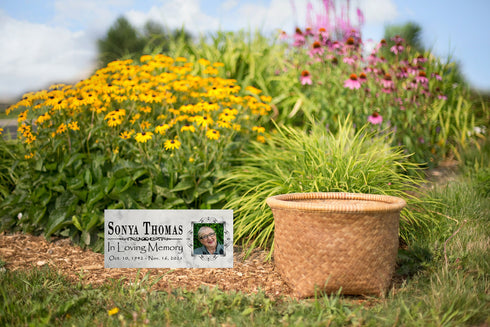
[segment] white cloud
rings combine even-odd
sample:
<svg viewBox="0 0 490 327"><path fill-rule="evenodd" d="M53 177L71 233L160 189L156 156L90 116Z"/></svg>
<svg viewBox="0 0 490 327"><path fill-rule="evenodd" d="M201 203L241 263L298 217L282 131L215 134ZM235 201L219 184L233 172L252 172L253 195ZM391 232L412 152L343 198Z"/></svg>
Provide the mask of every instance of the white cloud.
<svg viewBox="0 0 490 327"><path fill-rule="evenodd" d="M17 97L25 92L46 88L49 84L61 82L70 83L86 77L93 66L95 52L94 45L89 42L83 32L72 32L66 29L54 28L44 25L15 20L0 11L0 59L0 99Z"/></svg>
<svg viewBox="0 0 490 327"><path fill-rule="evenodd" d="M198 34L218 29L219 25L218 19L205 14L201 8L199 0L183 0L179 1L165 0L161 6L153 6L147 13L139 11L131 10L127 12L126 16L130 22L136 26L141 26L149 20L152 20L172 29L185 27L184 28L194 34Z"/></svg>
<svg viewBox="0 0 490 327"><path fill-rule="evenodd" d="M228 11L236 7L239 3L239 1L237 0L226 0L221 4L221 8L226 11Z"/></svg>
<svg viewBox="0 0 490 327"><path fill-rule="evenodd" d="M360 0L359 7L363 12L366 20L366 24L381 24L392 21L399 15L397 8L393 0Z"/></svg>

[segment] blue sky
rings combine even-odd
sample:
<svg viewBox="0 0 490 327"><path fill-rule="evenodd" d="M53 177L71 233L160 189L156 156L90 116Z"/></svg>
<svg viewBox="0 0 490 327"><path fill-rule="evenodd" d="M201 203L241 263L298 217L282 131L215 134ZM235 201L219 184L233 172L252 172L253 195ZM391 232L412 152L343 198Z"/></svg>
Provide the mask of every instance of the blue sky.
<svg viewBox="0 0 490 327"><path fill-rule="evenodd" d="M282 30L292 32L296 24L305 25L307 0L142 0L0 0L0 100L15 99L26 92L47 88L51 84L60 82L73 83L88 76L93 70L96 57L96 40L104 36L107 30L121 14L136 26L140 26L151 18L171 28L179 28L183 26L195 34L205 34L220 30L259 29L266 33ZM490 21L487 16L490 12L490 0L350 0L351 7L360 7L367 19L362 31L364 40L372 39L377 42L382 38L385 26L391 24L402 24L410 21L418 23L422 28L423 44L439 57L450 55L459 62L467 80L475 87L482 90L490 90ZM310 0L316 7L321 5L321 0ZM347 0L335 0L338 6Z"/></svg>

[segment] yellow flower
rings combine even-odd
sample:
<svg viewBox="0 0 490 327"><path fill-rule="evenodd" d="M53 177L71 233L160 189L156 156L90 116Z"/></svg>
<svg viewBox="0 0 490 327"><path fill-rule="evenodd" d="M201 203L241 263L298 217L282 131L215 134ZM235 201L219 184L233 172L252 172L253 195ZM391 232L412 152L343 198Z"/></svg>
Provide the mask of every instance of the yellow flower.
<svg viewBox="0 0 490 327"><path fill-rule="evenodd" d="M78 126L78 122L76 121L69 123L68 126L71 130L75 131L80 130L80 127Z"/></svg>
<svg viewBox="0 0 490 327"><path fill-rule="evenodd" d="M244 89L252 93L257 95L261 93L262 91L252 86L248 86Z"/></svg>
<svg viewBox="0 0 490 327"><path fill-rule="evenodd" d="M135 137L136 141L140 143L145 143L149 140L152 139L153 133L151 132L144 132L140 133L137 133Z"/></svg>
<svg viewBox="0 0 490 327"><path fill-rule="evenodd" d="M192 163L196 160L194 158L190 157L189 160L190 163Z"/></svg>
<svg viewBox="0 0 490 327"><path fill-rule="evenodd" d="M194 132L195 132L195 128L194 126L190 124L187 124L181 127L181 132L187 131Z"/></svg>
<svg viewBox="0 0 490 327"><path fill-rule="evenodd" d="M162 124L158 125L155 129L155 132L159 134L164 135L166 132L170 127L168 124Z"/></svg>
<svg viewBox="0 0 490 327"><path fill-rule="evenodd" d="M121 133L120 134L120 138L124 139L128 139L131 138L132 132L129 132L125 131Z"/></svg>
<svg viewBox="0 0 490 327"><path fill-rule="evenodd" d="M210 64L210 61L202 58L198 60L198 61L201 65L206 66Z"/></svg>
<svg viewBox="0 0 490 327"><path fill-rule="evenodd" d="M117 314L119 311L120 310L116 307L115 307L110 310L108 310L108 315L111 316Z"/></svg>
<svg viewBox="0 0 490 327"><path fill-rule="evenodd" d="M31 153L25 155L24 158L26 159L30 159L34 157L34 153L31 152Z"/></svg>
<svg viewBox="0 0 490 327"><path fill-rule="evenodd" d="M261 143L265 143L265 139L263 135L258 135L257 137L257 141Z"/></svg>
<svg viewBox="0 0 490 327"><path fill-rule="evenodd" d="M224 111L219 115L219 119L223 120L224 121L229 122L235 119L236 117L228 111Z"/></svg>
<svg viewBox="0 0 490 327"><path fill-rule="evenodd" d="M3 128L0 128L0 136L4 130Z"/></svg>
<svg viewBox="0 0 490 327"><path fill-rule="evenodd" d="M175 139L173 140L169 140L165 141L164 146L165 150L172 150L180 148L181 142Z"/></svg>
<svg viewBox="0 0 490 327"><path fill-rule="evenodd" d="M143 121L140 125L141 129L143 130L147 129L151 127L151 123L147 121Z"/></svg>
<svg viewBox="0 0 490 327"><path fill-rule="evenodd" d="M27 116L28 110L27 110L23 112L18 115L18 122L21 122L26 120L27 118Z"/></svg>
<svg viewBox="0 0 490 327"><path fill-rule="evenodd" d="M67 128L66 124L62 123L61 123L57 129L56 134L60 134L65 132L67 129Z"/></svg>
<svg viewBox="0 0 490 327"><path fill-rule="evenodd" d="M260 96L261 101L265 102L269 102L273 99L269 96L261 95L263 96Z"/></svg>
<svg viewBox="0 0 490 327"><path fill-rule="evenodd" d="M213 123L213 121L211 117L209 116L196 116L194 119L194 120L199 126L206 127L209 125Z"/></svg>
<svg viewBox="0 0 490 327"><path fill-rule="evenodd" d="M152 109L151 107L147 106L145 107L143 107L139 108L139 110L145 113L151 113Z"/></svg>
<svg viewBox="0 0 490 327"><path fill-rule="evenodd" d="M107 123L110 127L114 127L120 125L122 122L122 120L118 118L114 117L113 117L109 119Z"/></svg>
<svg viewBox="0 0 490 327"><path fill-rule="evenodd" d="M218 140L220 136L220 135L219 131L215 130L216 129L211 129L206 132L206 137L209 139L214 140Z"/></svg>
<svg viewBox="0 0 490 327"><path fill-rule="evenodd" d="M35 122L35 123L40 125L41 124L49 120L52 117L48 114L50 113L45 112L47 113L40 115L36 121Z"/></svg>
<svg viewBox="0 0 490 327"><path fill-rule="evenodd" d="M222 128L231 128L231 124L229 122L220 120L220 121L217 122L218 126Z"/></svg>
<svg viewBox="0 0 490 327"><path fill-rule="evenodd" d="M260 134L263 134L265 132L265 128L263 127L258 126L254 126L253 128L252 126L252 131L254 131Z"/></svg>

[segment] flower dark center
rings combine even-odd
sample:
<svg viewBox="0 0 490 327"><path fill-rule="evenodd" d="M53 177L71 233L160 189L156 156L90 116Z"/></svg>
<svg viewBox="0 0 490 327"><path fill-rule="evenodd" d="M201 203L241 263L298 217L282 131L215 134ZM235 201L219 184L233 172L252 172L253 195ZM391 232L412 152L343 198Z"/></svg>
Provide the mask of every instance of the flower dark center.
<svg viewBox="0 0 490 327"><path fill-rule="evenodd" d="M302 71L301 76L304 77L308 77L310 75L308 71L307 70L303 70L305 71Z"/></svg>
<svg viewBox="0 0 490 327"><path fill-rule="evenodd" d="M357 79L358 79L356 74L351 74L350 76L350 80L357 81Z"/></svg>

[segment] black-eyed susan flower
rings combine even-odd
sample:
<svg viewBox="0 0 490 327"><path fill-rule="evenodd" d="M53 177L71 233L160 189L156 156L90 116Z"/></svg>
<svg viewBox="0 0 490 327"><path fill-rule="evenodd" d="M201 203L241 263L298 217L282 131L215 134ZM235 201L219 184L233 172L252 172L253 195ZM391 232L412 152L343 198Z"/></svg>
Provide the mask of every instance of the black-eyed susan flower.
<svg viewBox="0 0 490 327"><path fill-rule="evenodd" d="M165 151L166 150L172 150L179 149L181 145L181 143L180 141L176 139L171 139L173 140L166 140L164 144Z"/></svg>
<svg viewBox="0 0 490 327"><path fill-rule="evenodd" d="M220 134L218 130L213 129L209 129L206 133L206 137L209 139L214 140L218 140L220 136Z"/></svg>
<svg viewBox="0 0 490 327"><path fill-rule="evenodd" d="M156 125L155 132L159 134L164 135L166 132L170 127L168 124L161 124L157 126Z"/></svg>
<svg viewBox="0 0 490 327"><path fill-rule="evenodd" d="M135 138L138 143L146 143L147 141L152 139L153 133L151 132L140 132L135 135Z"/></svg>
<svg viewBox="0 0 490 327"><path fill-rule="evenodd" d="M206 116L196 116L195 115L194 120L198 125L199 126L206 127L214 122L211 116L210 116L204 115Z"/></svg>
<svg viewBox="0 0 490 327"><path fill-rule="evenodd" d="M73 121L75 122L72 122L68 124L68 128L74 131L80 130L80 128L77 121Z"/></svg>
<svg viewBox="0 0 490 327"><path fill-rule="evenodd" d="M140 127L142 130L149 129L151 127L151 123L147 121L143 121L142 123L141 121Z"/></svg>
<svg viewBox="0 0 490 327"><path fill-rule="evenodd" d="M260 94L262 92L261 90L256 88L252 86L248 86L244 89L256 95Z"/></svg>
<svg viewBox="0 0 490 327"><path fill-rule="evenodd" d="M123 139L130 139L132 134L133 133L126 131L122 131L124 132L120 133L119 137Z"/></svg>
<svg viewBox="0 0 490 327"><path fill-rule="evenodd" d="M61 134L67 131L67 125L65 123L61 123L58 127L56 131L56 134Z"/></svg>
<svg viewBox="0 0 490 327"><path fill-rule="evenodd" d="M231 126L232 126L230 122L226 121L219 120L217 123L219 127L224 128L231 128Z"/></svg>
<svg viewBox="0 0 490 327"><path fill-rule="evenodd" d="M110 118L107 122L108 126L113 127L115 127L121 124L122 122L122 120L118 118L114 117Z"/></svg>
<svg viewBox="0 0 490 327"><path fill-rule="evenodd" d="M252 129L252 131L254 131L260 134L266 133L265 132L265 128L260 126L253 126Z"/></svg>
<svg viewBox="0 0 490 327"><path fill-rule="evenodd" d="M195 127L191 124L184 124L186 125L182 126L180 131L183 132L187 131L191 132L195 132Z"/></svg>
<svg viewBox="0 0 490 327"><path fill-rule="evenodd" d="M18 119L17 119L19 123L25 121L27 118L27 114L29 110L25 110L25 111L21 113L18 115Z"/></svg>

